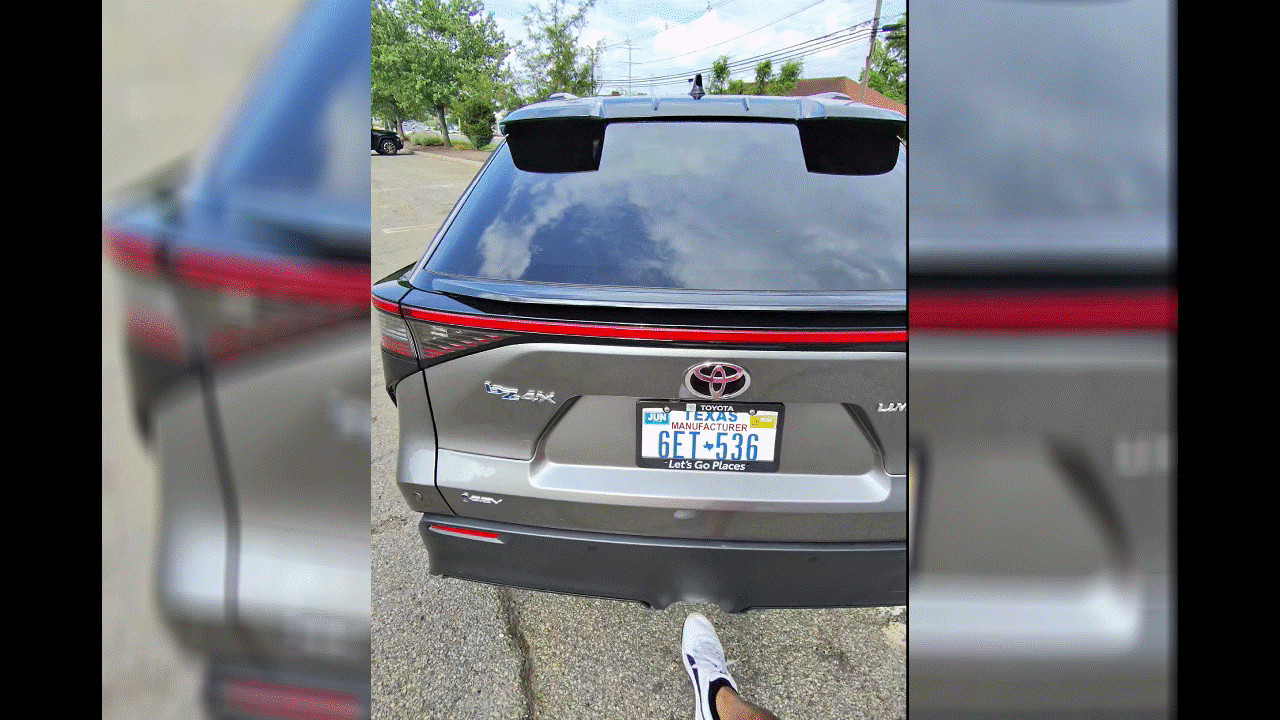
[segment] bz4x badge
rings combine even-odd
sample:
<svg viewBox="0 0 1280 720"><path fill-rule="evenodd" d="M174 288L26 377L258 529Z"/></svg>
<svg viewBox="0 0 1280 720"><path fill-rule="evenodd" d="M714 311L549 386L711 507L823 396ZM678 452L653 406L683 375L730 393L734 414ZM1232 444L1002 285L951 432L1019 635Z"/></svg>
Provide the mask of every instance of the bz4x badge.
<svg viewBox="0 0 1280 720"><path fill-rule="evenodd" d="M546 393L540 390L531 389L522 394L520 393L519 389L506 387L486 381L484 385L487 393L499 395L505 400L515 401L524 400L535 402L547 402L555 404L554 396L554 392Z"/></svg>

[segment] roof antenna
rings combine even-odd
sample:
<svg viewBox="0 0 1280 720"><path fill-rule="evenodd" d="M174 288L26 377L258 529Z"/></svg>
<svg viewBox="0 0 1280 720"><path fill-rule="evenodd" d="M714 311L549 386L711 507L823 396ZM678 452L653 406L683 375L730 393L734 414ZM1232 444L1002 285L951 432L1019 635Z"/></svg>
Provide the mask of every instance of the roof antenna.
<svg viewBox="0 0 1280 720"><path fill-rule="evenodd" d="M705 93L702 84L702 77L701 73L697 73L692 81L692 87L688 94L696 100L701 98Z"/></svg>

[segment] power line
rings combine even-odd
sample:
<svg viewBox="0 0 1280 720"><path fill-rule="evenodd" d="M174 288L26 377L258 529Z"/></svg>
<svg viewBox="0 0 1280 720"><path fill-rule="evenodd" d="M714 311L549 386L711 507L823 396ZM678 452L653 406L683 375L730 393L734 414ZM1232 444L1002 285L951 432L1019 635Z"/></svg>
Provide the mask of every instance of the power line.
<svg viewBox="0 0 1280 720"><path fill-rule="evenodd" d="M854 43L868 37L869 33L858 31L844 37L837 37L840 33L855 29L873 22L868 19L832 33L744 59L730 62L730 74L737 73L747 69L758 60L768 59L782 62L815 54ZM774 25L820 4L826 0L819 0L760 27L729 39L700 49L671 56L663 59L628 63L638 65L655 63L704 51L724 44ZM702 67L653 77L650 82L657 86L684 84L691 75L698 72L706 74L713 70L709 67ZM894 17L903 15L904 11L896 9L898 3L893 3L895 10L883 10L881 17ZM626 82L622 80L610 80L600 84L622 85ZM835 40L828 43L821 43L825 40Z"/></svg>
<svg viewBox="0 0 1280 720"><path fill-rule="evenodd" d="M672 24L668 24L661 29L652 32L648 34L635 37L630 39L630 42L647 39L651 38L674 27L678 27L695 21L710 13L711 11L727 4L734 0L721 0L713 4L708 4L707 8L695 16L687 20ZM624 41L604 46L602 50L609 50L619 48L627 45L629 41Z"/></svg>
<svg viewBox="0 0 1280 720"><path fill-rule="evenodd" d="M783 63L821 53L830 50L856 44L867 36L860 35L840 39L824 44L801 49L781 55L769 56L763 56L750 60L738 61L730 64L729 69L730 75L753 69L761 61L768 60L772 62ZM661 76L654 76L654 80L664 81L687 81L688 77L695 73L710 74L714 71L711 66L697 69L692 69L686 72L669 74ZM626 82L623 80L608 80L604 84L612 84Z"/></svg>
<svg viewBox="0 0 1280 720"><path fill-rule="evenodd" d="M749 68L766 59L784 62L861 41L870 35L869 31L855 31L863 22L825 35L788 46L738 60L729 62L729 69L731 73ZM711 68L694 69L657 76L656 80L684 80L691 74L698 72L709 73ZM616 81L605 81L608 84Z"/></svg>
<svg viewBox="0 0 1280 720"><path fill-rule="evenodd" d="M730 61L729 66L731 72L747 68L764 59L776 59L785 60L814 53L859 41L870 35L865 31L860 31L841 36L840 34L852 30L858 26L851 26L836 32L738 60ZM663 79L680 79L692 73L708 71L709 67L679 71L656 77Z"/></svg>
<svg viewBox="0 0 1280 720"><path fill-rule="evenodd" d="M686 55L692 54L713 48L767 28L802 12L806 11L826 2L828 0L819 0L807 6L788 14L760 27L729 39L700 49L682 53L665 58L641 62L635 64L647 64L659 62L663 62Z"/></svg>

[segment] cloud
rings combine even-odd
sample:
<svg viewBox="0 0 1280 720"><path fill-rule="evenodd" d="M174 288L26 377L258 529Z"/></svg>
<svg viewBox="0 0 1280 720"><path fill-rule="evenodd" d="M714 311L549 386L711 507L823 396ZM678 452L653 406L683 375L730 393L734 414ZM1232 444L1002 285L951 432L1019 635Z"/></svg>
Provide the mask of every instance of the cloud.
<svg viewBox="0 0 1280 720"><path fill-rule="evenodd" d="M629 69L639 91L647 84L647 77L689 73L709 67L720 54L738 60L800 43L871 18L875 7L874 0L829 0L762 29L761 27L812 4L814 0L789 0L782 6L775 0L733 0L706 13L707 4L717 5L719 0L668 0L649 6L603 1L587 12L588 23L581 36L582 44L593 45L601 41L607 46L597 77L607 82L604 91L625 83ZM867 52L865 41L850 44L805 56L806 76L847 75L854 77L860 72ZM525 7L505 4L492 6L500 26L512 42L526 36L520 16ZM882 12L884 18L897 18L906 4L901 0L885 0ZM658 86L659 93L683 92L683 79ZM750 79L754 71L749 68L733 73L732 77ZM634 40L629 54L624 42L629 38Z"/></svg>

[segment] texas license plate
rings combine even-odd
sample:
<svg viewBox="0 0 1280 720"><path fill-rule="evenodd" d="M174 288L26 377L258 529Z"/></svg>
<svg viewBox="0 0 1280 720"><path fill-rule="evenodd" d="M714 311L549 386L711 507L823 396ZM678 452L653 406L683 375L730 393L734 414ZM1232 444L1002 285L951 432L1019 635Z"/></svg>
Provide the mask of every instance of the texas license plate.
<svg viewBox="0 0 1280 720"><path fill-rule="evenodd" d="M777 470L784 406L777 403L741 403L717 401L702 402L647 400L637 402L637 466L652 468L739 472L773 472Z"/></svg>

